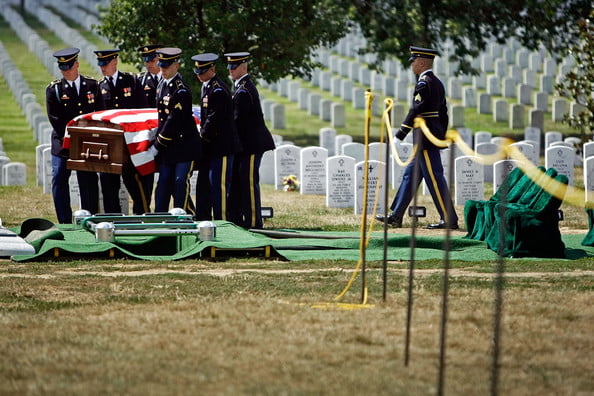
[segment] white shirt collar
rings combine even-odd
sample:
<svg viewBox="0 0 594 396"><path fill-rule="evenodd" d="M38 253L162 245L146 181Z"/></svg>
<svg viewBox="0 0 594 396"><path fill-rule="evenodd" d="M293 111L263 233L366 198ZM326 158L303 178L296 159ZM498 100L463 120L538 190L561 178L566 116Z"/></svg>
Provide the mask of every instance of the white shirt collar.
<svg viewBox="0 0 594 396"><path fill-rule="evenodd" d="M249 75L247 74L249 73L246 73L234 82L234 86L237 87L241 81L242 80Z"/></svg>
<svg viewBox="0 0 594 396"><path fill-rule="evenodd" d="M113 83L115 87L118 78L119 72L117 69L111 77L113 78ZM109 77L105 77L108 79L109 79Z"/></svg>
<svg viewBox="0 0 594 396"><path fill-rule="evenodd" d="M71 81L67 80L68 83L71 88L74 82L76 85L77 91L80 91L80 75L78 75L77 78Z"/></svg>
<svg viewBox="0 0 594 396"><path fill-rule="evenodd" d="M429 72L432 72L432 69L429 69L424 71L419 75L419 79L424 75Z"/></svg>
<svg viewBox="0 0 594 396"><path fill-rule="evenodd" d="M174 76L169 79L164 79L164 84L169 84L169 82L173 80L179 73L176 73Z"/></svg>

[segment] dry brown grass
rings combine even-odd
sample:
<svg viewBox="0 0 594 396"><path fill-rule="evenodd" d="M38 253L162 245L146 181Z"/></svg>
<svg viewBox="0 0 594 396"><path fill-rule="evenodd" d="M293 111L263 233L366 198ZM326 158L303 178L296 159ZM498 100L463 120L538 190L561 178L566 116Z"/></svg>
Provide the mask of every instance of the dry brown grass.
<svg viewBox="0 0 594 396"><path fill-rule="evenodd" d="M389 277L390 291L386 304L373 297L375 304L367 309L343 310L331 305L324 309L312 308L314 304L331 302L351 272L321 265L318 270L272 275L253 270L219 277L207 274L208 269L225 267L219 263L187 263L194 275L178 274L172 268L167 276L142 275L113 277L74 275L87 269L84 263L67 268L50 265L30 271L27 279L21 277L26 265L18 265L12 275L10 265L2 266L2 293L0 321L0 349L3 357L0 370L1 394L282 394L292 395L313 394L434 394L437 384L441 300L438 275L420 270L416 282L409 367L404 366L406 277L394 270ZM594 315L591 298L592 275L560 282L554 273L532 279L509 278L504 307L500 394L572 395L590 392L594 387L591 332ZM488 394L491 368L492 298L490 282L471 273L452 278L449 313L445 394ZM377 269L369 273L370 287L377 294L380 279ZM356 301L356 289L347 298ZM251 269L250 264L242 263L241 269Z"/></svg>
<svg viewBox="0 0 594 396"><path fill-rule="evenodd" d="M404 354L407 279L406 262L390 263L388 300L381 303L381 273L373 262L367 276L372 307L346 311L331 304L334 298L345 286L355 263L335 262L288 263L253 259L227 262L187 261L164 263L129 261L91 261L18 264L0 260L0 395L25 394L103 394L331 395L354 394L417 395L434 394L437 388L441 302L441 262L424 263L415 280L410 366L404 367ZM592 360L594 311L591 303L594 280L591 263L563 264L570 272L536 269L526 261L507 263L512 273L507 279L504 300L500 382L500 395L592 395L594 365ZM487 271L495 263L470 263L452 272L446 360L445 394L477 395L489 393L491 373L493 274ZM263 205L274 207L275 217L265 221L266 228L298 228L306 230L357 230L361 219L350 210L325 208L323 197L280 192L264 186ZM39 187L2 189L0 212L6 226L18 225L26 217L54 218L50 195L41 194ZM563 232L585 232L588 224L583 209L564 205ZM430 197L422 196L418 203L427 207L428 217L420 220L420 227L439 218ZM349 302L359 302L359 277L345 299ZM440 234L418 228L417 233ZM457 208L461 221L463 209Z"/></svg>

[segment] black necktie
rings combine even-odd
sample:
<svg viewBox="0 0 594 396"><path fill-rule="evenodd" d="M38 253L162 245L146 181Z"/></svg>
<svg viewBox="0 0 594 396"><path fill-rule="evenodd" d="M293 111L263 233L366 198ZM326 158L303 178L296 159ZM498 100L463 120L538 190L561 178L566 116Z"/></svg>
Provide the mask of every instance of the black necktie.
<svg viewBox="0 0 594 396"><path fill-rule="evenodd" d="M74 83L73 81L71 86L73 89L75 94L78 96L78 91L76 85L75 81Z"/></svg>
<svg viewBox="0 0 594 396"><path fill-rule="evenodd" d="M109 77L108 78L108 82L110 89L115 89L115 87L113 83L113 77L111 76Z"/></svg>

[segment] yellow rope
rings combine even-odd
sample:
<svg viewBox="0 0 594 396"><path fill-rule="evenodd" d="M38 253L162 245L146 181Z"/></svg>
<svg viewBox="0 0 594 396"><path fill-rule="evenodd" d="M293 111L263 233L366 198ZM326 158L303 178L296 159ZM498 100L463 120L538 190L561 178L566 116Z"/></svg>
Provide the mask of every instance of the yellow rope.
<svg viewBox="0 0 594 396"><path fill-rule="evenodd" d="M335 301L340 301L349 290L357 276L363 263L363 254L364 250L368 245L370 238L371 232L366 232L367 205L368 185L368 171L367 166L369 158L369 151L368 149L371 117L371 106L374 97L371 91L367 90L365 96L366 100L365 127L365 158L364 163L366 168L364 172L363 212L361 219L361 231L359 251L360 255L357 265L346 286L340 294L334 298ZM374 206L372 218L374 219L379 195L380 194L376 193L374 202ZM363 305L367 303L367 297L368 293L367 289L367 285L362 285L364 292ZM373 220L370 224L370 231L373 226ZM377 186L381 185L381 180L379 180Z"/></svg>
<svg viewBox="0 0 594 396"><path fill-rule="evenodd" d="M503 139L497 153L486 155L479 154L466 144L457 130L446 130L445 139L441 140L433 135L427 126L425 120L418 116L414 120L414 127L421 129L427 139L436 146L444 148L453 143L466 155L473 156L475 161L484 165L489 165L509 157L518 162L520 167L525 174L540 185L543 190L561 200L570 204L581 207L594 208L594 202L585 200L585 191L559 182L549 177L545 182L540 183L539 178L546 174L525 157L517 147L512 145L513 141L509 139ZM364 249L368 246L375 219L379 194L376 192L372 214L372 220L366 232L366 227L368 184L368 169L365 169L364 180L363 207L364 212L361 221L360 257L354 271L345 288L334 300L339 301L344 297L354 282L362 266ZM399 158L394 139L389 114L393 107L393 99L385 98L386 107L382 116L380 128L380 142L383 142L383 131L386 127L391 152L397 164L402 167L407 166L415 156L418 145L414 145L412 155L404 162ZM368 90L366 94L365 135L365 165L367 166L369 158L369 134L371 115L371 106L373 99L373 94ZM374 306L367 304L368 291L367 285L363 285L364 297L361 304L332 303L314 304L312 308L324 308L355 309ZM381 173L377 185L381 185ZM379 155L381 161L383 153Z"/></svg>

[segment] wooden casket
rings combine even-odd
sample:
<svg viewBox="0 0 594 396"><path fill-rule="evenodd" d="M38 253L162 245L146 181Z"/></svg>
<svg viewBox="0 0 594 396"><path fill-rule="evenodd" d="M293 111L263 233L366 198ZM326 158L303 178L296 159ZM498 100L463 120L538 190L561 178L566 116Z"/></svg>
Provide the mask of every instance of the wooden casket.
<svg viewBox="0 0 594 396"><path fill-rule="evenodd" d="M68 123L63 147L71 150L67 162L67 169L107 173L121 174L123 165L131 161L141 174L145 175L155 171L154 157L148 150L154 140L158 122L156 109L127 109L123 110L105 110L78 116Z"/></svg>

